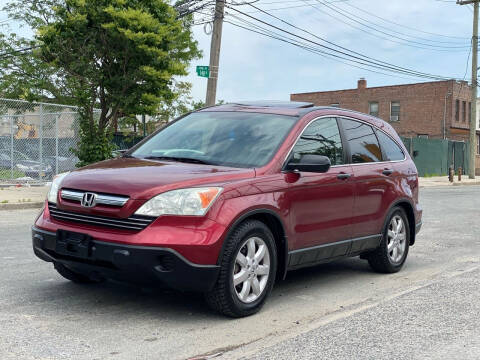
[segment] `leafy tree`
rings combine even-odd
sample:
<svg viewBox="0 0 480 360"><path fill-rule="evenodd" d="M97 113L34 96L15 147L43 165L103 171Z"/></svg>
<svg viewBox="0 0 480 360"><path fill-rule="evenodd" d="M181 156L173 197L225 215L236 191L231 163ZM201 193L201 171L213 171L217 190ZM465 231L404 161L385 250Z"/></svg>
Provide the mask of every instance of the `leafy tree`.
<svg viewBox="0 0 480 360"><path fill-rule="evenodd" d="M71 105L75 103L70 92L68 84L68 77L60 76L59 71L42 61L38 55L38 50L34 48L38 44L36 41L19 38L14 34L4 34L0 33L0 49L1 53L6 55L0 57L0 97L12 99L21 99L29 101L39 101L57 103ZM18 52L15 50L22 49L29 49L33 47L32 51Z"/></svg>
<svg viewBox="0 0 480 360"><path fill-rule="evenodd" d="M193 110L198 110L202 108L206 107L206 103L204 101L200 100L198 101L194 101L191 103L192 109ZM225 104L225 101L223 100L218 100L216 104L216 105L220 105Z"/></svg>
<svg viewBox="0 0 480 360"><path fill-rule="evenodd" d="M24 19L36 31L35 40L32 44L38 46L31 66L39 65L45 72L49 83L54 85L50 94L67 102L71 101L79 107L81 135L82 139L77 150L77 155L83 165L110 157L112 150L111 135L113 127L121 117L142 114L155 115L162 103L172 103L179 95L172 77L186 75L189 62L200 54L189 27L190 19L177 19L177 12L164 0L14 0L6 7L11 17ZM46 84L31 89L47 88ZM33 91L32 98L39 95Z"/></svg>

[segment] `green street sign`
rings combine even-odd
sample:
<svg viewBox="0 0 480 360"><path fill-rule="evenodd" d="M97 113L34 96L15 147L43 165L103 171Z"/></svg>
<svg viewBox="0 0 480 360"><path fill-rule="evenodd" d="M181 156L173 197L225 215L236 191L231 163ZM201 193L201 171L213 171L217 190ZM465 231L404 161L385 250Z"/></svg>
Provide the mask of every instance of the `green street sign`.
<svg viewBox="0 0 480 360"><path fill-rule="evenodd" d="M196 69L197 75L201 77L205 77L208 78L210 77L210 73L209 66L197 66Z"/></svg>

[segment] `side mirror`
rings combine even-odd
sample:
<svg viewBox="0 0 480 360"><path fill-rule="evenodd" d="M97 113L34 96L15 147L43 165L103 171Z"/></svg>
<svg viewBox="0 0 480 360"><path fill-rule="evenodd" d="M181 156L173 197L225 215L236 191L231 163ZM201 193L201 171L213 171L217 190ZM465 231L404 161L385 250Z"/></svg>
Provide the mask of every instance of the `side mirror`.
<svg viewBox="0 0 480 360"><path fill-rule="evenodd" d="M329 158L325 156L312 154L307 154L302 156L299 162L293 162L291 158L283 170L289 171L312 172L320 173L324 173L328 171L331 166L331 163Z"/></svg>
<svg viewBox="0 0 480 360"><path fill-rule="evenodd" d="M112 156L115 157L121 157L124 153L128 151L128 149L122 149L120 150L115 150L112 152Z"/></svg>

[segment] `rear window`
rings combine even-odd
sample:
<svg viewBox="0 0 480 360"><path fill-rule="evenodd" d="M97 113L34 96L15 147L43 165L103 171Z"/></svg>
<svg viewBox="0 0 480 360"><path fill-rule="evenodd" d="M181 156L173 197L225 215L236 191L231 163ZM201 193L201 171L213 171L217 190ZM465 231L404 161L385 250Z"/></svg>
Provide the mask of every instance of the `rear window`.
<svg viewBox="0 0 480 360"><path fill-rule="evenodd" d="M382 160L382 153L376 136L371 126L356 121L345 119L341 119L345 134L350 148L352 163L360 163L377 162Z"/></svg>
<svg viewBox="0 0 480 360"><path fill-rule="evenodd" d="M284 115L242 112L197 112L186 116L164 128L129 155L141 158L154 158L195 162L224 166L247 168L264 166L270 161L298 118Z"/></svg>
<svg viewBox="0 0 480 360"><path fill-rule="evenodd" d="M402 160L406 157L403 152L396 142L394 141L387 135L381 131L377 131L377 136L379 140L381 148L382 148L385 156L385 161L397 161Z"/></svg>

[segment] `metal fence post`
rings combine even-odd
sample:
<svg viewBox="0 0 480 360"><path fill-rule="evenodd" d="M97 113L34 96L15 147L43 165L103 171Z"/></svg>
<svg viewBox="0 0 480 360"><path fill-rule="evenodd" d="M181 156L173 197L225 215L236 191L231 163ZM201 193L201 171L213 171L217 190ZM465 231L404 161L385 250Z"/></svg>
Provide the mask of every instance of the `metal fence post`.
<svg viewBox="0 0 480 360"><path fill-rule="evenodd" d="M13 116L10 116L10 132L11 152L10 156L11 168L11 178L13 181L14 177L13 158L14 153L13 148L14 150L14 143L13 124Z"/></svg>
<svg viewBox="0 0 480 360"><path fill-rule="evenodd" d="M41 170L43 167L43 116L44 118L43 111L43 104L40 104L40 119L39 138L39 150L40 154L39 155L40 166L39 173L39 180L41 180L42 174Z"/></svg>
<svg viewBox="0 0 480 360"><path fill-rule="evenodd" d="M58 160L59 154L59 141L58 136L59 138L58 123L59 115L58 115L56 116L55 117L55 174L56 176L59 172L58 170L58 166L59 158Z"/></svg>

